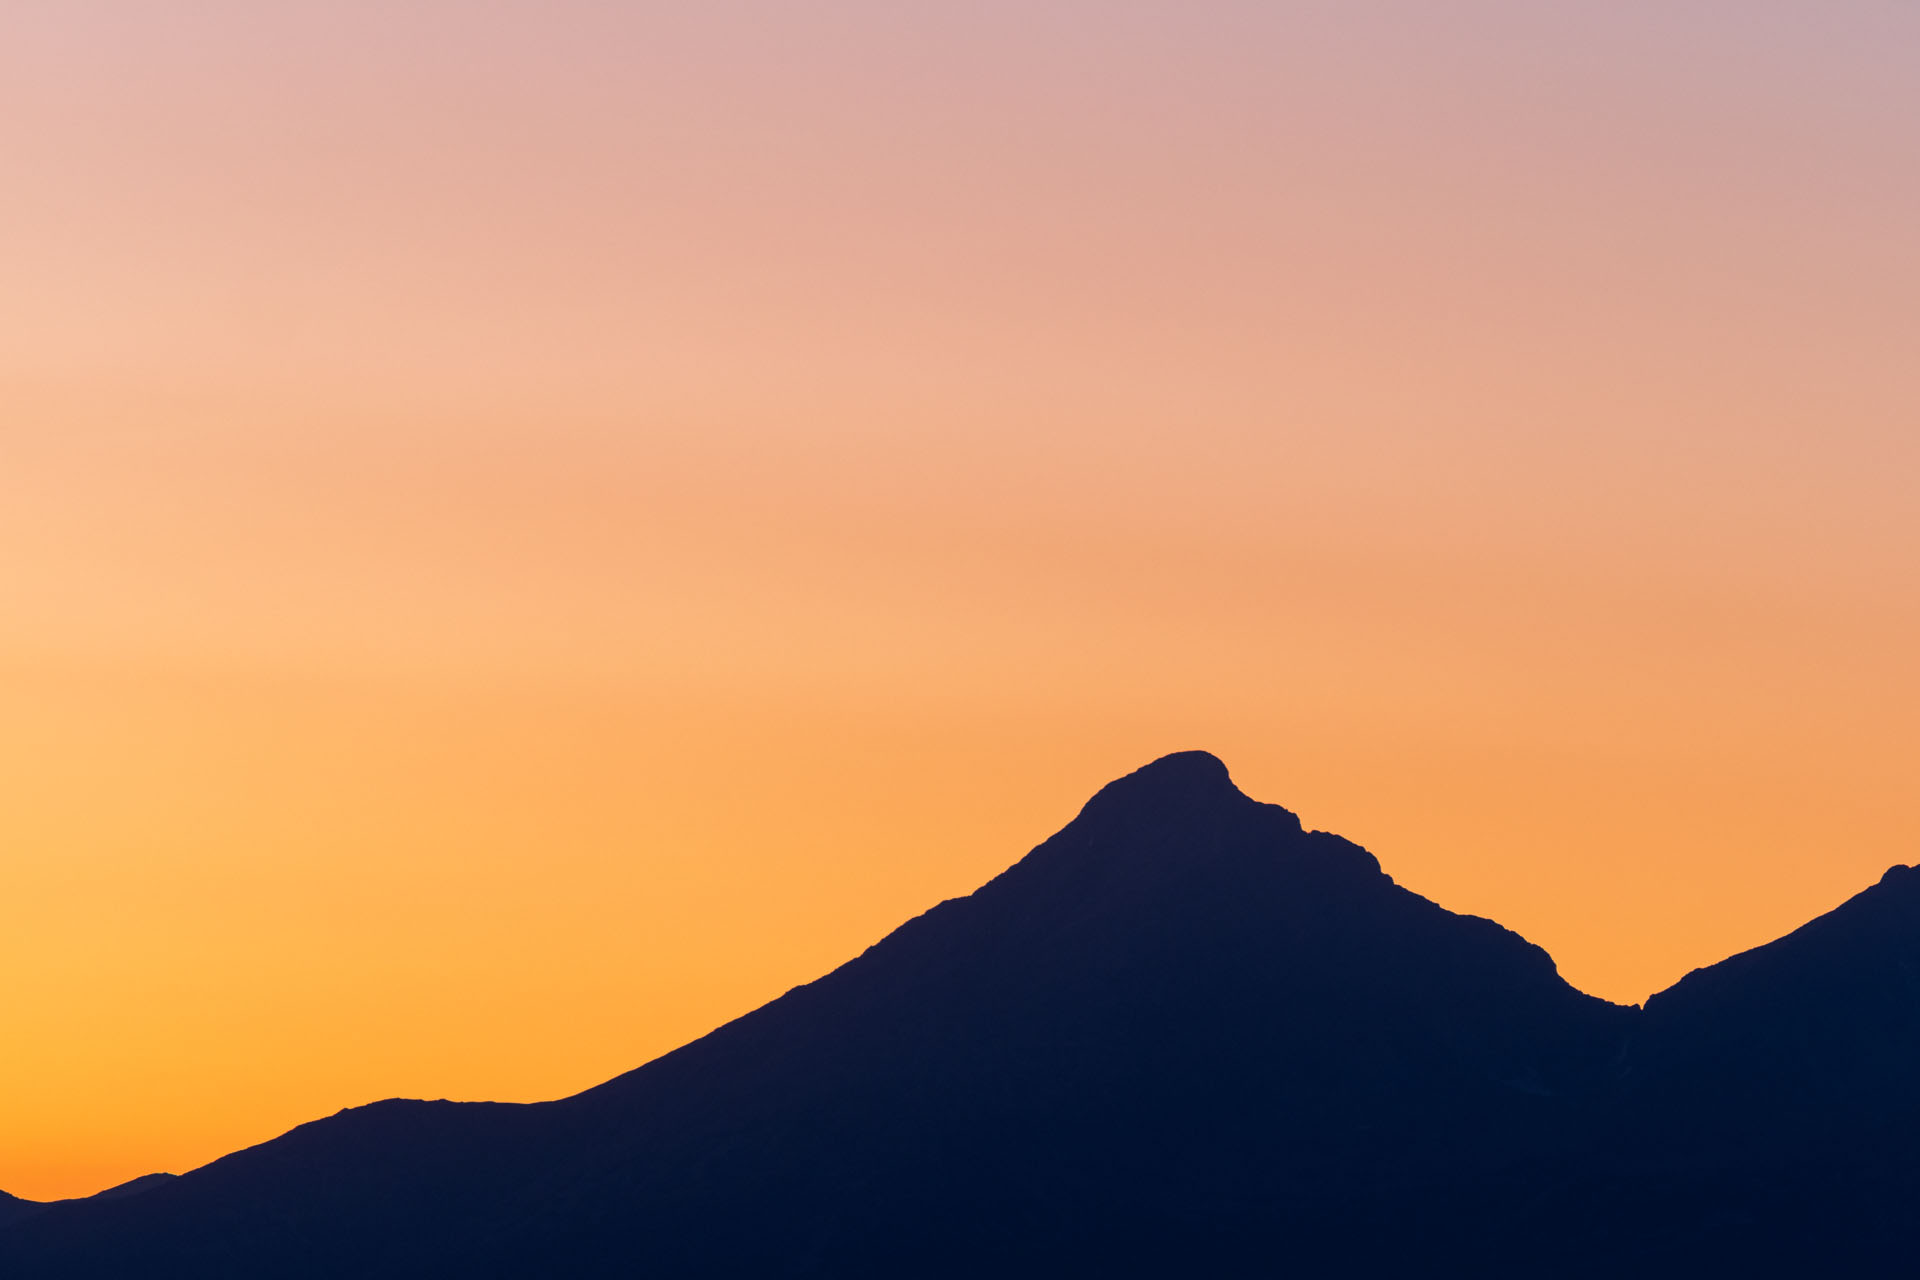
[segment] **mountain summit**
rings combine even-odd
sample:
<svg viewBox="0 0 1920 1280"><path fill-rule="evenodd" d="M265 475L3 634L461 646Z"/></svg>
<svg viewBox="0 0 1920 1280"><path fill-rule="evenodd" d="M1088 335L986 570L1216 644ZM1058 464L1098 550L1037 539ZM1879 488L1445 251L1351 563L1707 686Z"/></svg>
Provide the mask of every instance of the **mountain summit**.
<svg viewBox="0 0 1920 1280"><path fill-rule="evenodd" d="M1218 758L1185 751L1105 786L1069 825L970 896L938 904L839 969L664 1057L575 1097L534 1107L391 1101L342 1113L138 1194L29 1211L0 1226L0 1274L23 1277L698 1276L1256 1275L1717 1273L1846 1260L1867 1269L1902 1249L1917 1177L1906 1088L1920 1070L1914 998L1920 897L1900 874L1784 940L1693 975L1640 1010L1598 1001L1567 986L1544 951L1488 920L1454 914L1396 885L1368 851L1241 794ZM1850 1188L1853 1210L1822 1188Z"/></svg>
<svg viewBox="0 0 1920 1280"><path fill-rule="evenodd" d="M1103 787L1087 804L1086 811L1130 812L1165 817L1193 811L1254 803L1233 783L1226 765L1211 753L1195 750L1166 755Z"/></svg>

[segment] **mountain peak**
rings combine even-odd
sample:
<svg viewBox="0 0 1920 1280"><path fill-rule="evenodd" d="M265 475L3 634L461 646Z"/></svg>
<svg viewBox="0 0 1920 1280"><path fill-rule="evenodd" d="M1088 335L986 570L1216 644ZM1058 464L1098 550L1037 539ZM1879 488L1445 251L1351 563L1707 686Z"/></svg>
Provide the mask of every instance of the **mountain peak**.
<svg viewBox="0 0 1920 1280"><path fill-rule="evenodd" d="M639 1069L563 1102L513 1105L388 1102L352 1109L178 1178L144 1179L84 1202L30 1206L0 1194L0 1273L20 1280L355 1275L377 1280L577 1275L972 1276L1299 1274L1905 1274L1920 1183L1920 1023L1911 976L1920 969L1920 869L1904 867L1791 936L1693 974L1637 1011L1583 996L1561 980L1545 952L1488 920L1456 915L1392 882L1366 850L1241 793L1217 756L1194 750L1163 757L1100 789L1076 820L973 894L934 906L843 967Z"/></svg>
<svg viewBox="0 0 1920 1280"><path fill-rule="evenodd" d="M1182 778L1213 783L1232 787L1228 769L1224 762L1209 751L1195 749L1170 753L1159 758L1136 770L1122 779L1156 780Z"/></svg>
<svg viewBox="0 0 1920 1280"><path fill-rule="evenodd" d="M1145 812L1182 813L1255 803L1235 786L1225 763L1207 751L1193 750L1168 754L1104 786L1086 805L1087 813L1125 813L1135 815Z"/></svg>

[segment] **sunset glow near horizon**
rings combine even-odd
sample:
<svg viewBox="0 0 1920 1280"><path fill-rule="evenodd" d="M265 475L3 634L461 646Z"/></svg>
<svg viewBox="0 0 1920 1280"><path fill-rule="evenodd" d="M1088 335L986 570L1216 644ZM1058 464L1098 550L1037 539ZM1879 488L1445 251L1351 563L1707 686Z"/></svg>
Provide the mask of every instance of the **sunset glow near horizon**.
<svg viewBox="0 0 1920 1280"><path fill-rule="evenodd" d="M1793 928L1916 857L1920 611L1920 9L1909 3L894 3L650 5L21 0L0 16L6 306L0 306L0 967L0 1191L47 1199L198 1164L341 1108L391 1096L540 1100L594 1085L828 970L936 901L968 892L1063 824L1099 785L1171 750L1213 750L1248 793L1368 846L1398 881L1453 910L1491 917L1547 948L1576 987L1625 1002Z"/></svg>

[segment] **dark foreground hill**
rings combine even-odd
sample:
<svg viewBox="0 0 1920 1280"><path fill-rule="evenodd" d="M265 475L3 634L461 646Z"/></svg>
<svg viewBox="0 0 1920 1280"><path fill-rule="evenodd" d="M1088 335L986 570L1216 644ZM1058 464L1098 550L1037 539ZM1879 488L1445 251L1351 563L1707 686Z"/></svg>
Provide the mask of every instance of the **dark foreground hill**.
<svg viewBox="0 0 1920 1280"><path fill-rule="evenodd" d="M1395 885L1366 851L1241 794L1211 755L1172 755L1102 790L1071 825L968 898L942 903L838 970L667 1056L577 1097L531 1106L391 1101L351 1110L137 1193L31 1209L0 1201L0 1277L773 1277L1522 1275L1913 1274L1920 1160L1920 873L1905 868L1789 937L1692 975L1639 1010L1596 1001L1563 983L1545 952L1487 920L1455 915Z"/></svg>
<svg viewBox="0 0 1920 1280"><path fill-rule="evenodd" d="M4 1228L9 1223L25 1216L39 1207L32 1202L22 1200L0 1191L0 1228Z"/></svg>

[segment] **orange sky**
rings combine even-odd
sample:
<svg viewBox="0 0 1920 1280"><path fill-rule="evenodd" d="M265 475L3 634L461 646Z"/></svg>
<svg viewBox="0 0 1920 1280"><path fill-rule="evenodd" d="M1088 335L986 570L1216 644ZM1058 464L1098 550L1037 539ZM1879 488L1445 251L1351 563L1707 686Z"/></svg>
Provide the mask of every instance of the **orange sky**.
<svg viewBox="0 0 1920 1280"><path fill-rule="evenodd" d="M1248 791L1369 845L1402 884L1525 932L1583 989L1627 1001L1800 923L1916 855L1920 472L1920 12L1907 3L1093 3L646 5L24 0L0 14L0 780L0 1189L46 1198L197 1163L343 1106L392 1095L539 1099L594 1084L828 969L939 898L966 892L1059 826L1099 784L1170 749L1213 749Z"/></svg>

